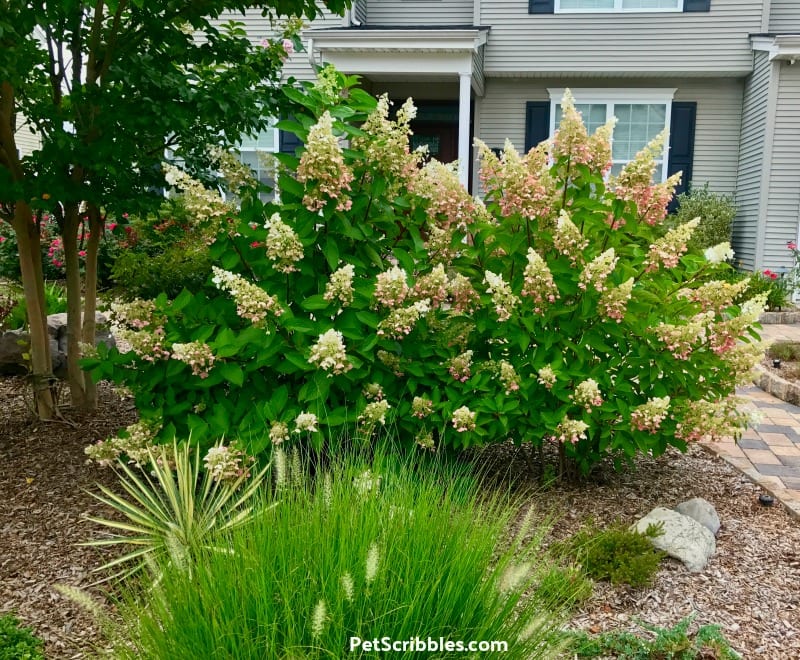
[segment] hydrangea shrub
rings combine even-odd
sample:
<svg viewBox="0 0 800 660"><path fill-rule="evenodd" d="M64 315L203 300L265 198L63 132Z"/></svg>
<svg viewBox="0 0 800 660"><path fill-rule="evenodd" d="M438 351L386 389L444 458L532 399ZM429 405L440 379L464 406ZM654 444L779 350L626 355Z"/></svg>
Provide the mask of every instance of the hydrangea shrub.
<svg viewBox="0 0 800 660"><path fill-rule="evenodd" d="M135 431L146 428L155 442L177 435L210 444L220 437L236 438L252 453L299 439L319 447L345 435L371 439L389 423L402 443L458 449L493 442L556 443L565 461L586 471L605 456L628 457L738 433L747 423L732 395L737 384L745 381L763 351L754 328L763 300L732 304L743 286L724 282L726 245L698 256L685 251L697 221L659 232L677 178L652 184L658 143L649 146L616 176L611 175L610 123L589 136L569 96L564 99L562 123L554 138L521 156L509 143L499 156L480 143L482 200L467 193L453 169L409 149L409 123L416 113L410 99L392 117L386 97L376 100L355 87L352 80L326 68L317 83L284 90L297 106L292 120L278 125L297 134L305 144L295 155L280 155L279 202L262 203L255 194L245 196L238 219L212 244L214 289L117 310L116 318L133 350L123 354L111 349L85 364L97 379L110 378L133 389L143 423ZM124 452L126 433L93 449L95 455Z"/></svg>

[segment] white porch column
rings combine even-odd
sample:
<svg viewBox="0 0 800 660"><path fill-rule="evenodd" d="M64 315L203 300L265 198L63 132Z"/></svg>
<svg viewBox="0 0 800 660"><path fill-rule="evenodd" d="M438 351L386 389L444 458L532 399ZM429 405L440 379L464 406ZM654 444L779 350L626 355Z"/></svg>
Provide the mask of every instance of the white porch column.
<svg viewBox="0 0 800 660"><path fill-rule="evenodd" d="M458 143L459 179L464 186L468 187L469 166L471 158L470 137L470 129L471 115L470 111L471 89L471 73L459 73L459 106L458 129Z"/></svg>

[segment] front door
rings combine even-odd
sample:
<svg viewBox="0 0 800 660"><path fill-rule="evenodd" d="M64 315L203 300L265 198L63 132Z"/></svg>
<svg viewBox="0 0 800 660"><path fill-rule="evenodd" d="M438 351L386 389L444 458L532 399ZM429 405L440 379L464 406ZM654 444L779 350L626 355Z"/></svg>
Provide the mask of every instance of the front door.
<svg viewBox="0 0 800 660"><path fill-rule="evenodd" d="M410 144L412 150L422 146L427 146L428 157L444 163L455 161L458 157L458 125L450 121L421 121L413 120L411 124L412 134Z"/></svg>

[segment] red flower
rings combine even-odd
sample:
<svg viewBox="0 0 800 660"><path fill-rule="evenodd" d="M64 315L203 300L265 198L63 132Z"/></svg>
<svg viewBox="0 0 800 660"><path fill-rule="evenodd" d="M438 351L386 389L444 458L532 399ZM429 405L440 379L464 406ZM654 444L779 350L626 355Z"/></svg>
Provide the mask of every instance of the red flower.
<svg viewBox="0 0 800 660"><path fill-rule="evenodd" d="M80 250L78 254L79 254L79 257L85 257L86 255L86 251L84 250Z"/></svg>
<svg viewBox="0 0 800 660"><path fill-rule="evenodd" d="M107 228L108 228L108 230L113 232L116 228L118 226L117 223L110 223Z"/></svg>
<svg viewBox="0 0 800 660"><path fill-rule="evenodd" d="M0 243L1 243L7 240L6 237L2 236L0 236Z"/></svg>
<svg viewBox="0 0 800 660"><path fill-rule="evenodd" d="M787 248L790 250L796 250L797 248L797 244L793 241L788 241L787 244Z"/></svg>
<svg viewBox="0 0 800 660"><path fill-rule="evenodd" d="M251 248L256 248L260 247L261 243L257 241L253 241L250 245Z"/></svg>
<svg viewBox="0 0 800 660"><path fill-rule="evenodd" d="M774 280L778 278L778 274L774 272L769 269L765 269L763 272L764 275L769 277Z"/></svg>

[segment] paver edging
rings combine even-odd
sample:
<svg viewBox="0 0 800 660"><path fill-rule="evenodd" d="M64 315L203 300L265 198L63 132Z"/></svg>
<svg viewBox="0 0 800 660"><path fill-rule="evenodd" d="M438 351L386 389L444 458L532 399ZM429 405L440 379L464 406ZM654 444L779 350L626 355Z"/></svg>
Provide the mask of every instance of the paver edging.
<svg viewBox="0 0 800 660"><path fill-rule="evenodd" d="M759 322L763 324L787 324L787 325L800 323L800 311L795 310L791 311L768 311L763 313L759 318Z"/></svg>
<svg viewBox="0 0 800 660"><path fill-rule="evenodd" d="M716 452L712 443L703 443L701 445L704 449L730 465L745 476L752 482L771 495L783 505L789 515L794 519L800 521L800 502L791 490L784 487L777 487L770 482L768 477L760 474L754 467L744 468L737 464L729 457L723 454Z"/></svg>
<svg viewBox="0 0 800 660"><path fill-rule="evenodd" d="M800 405L800 387L797 383L791 382L766 369L760 365L756 365L753 380L754 384L766 392L788 403L796 405Z"/></svg>

